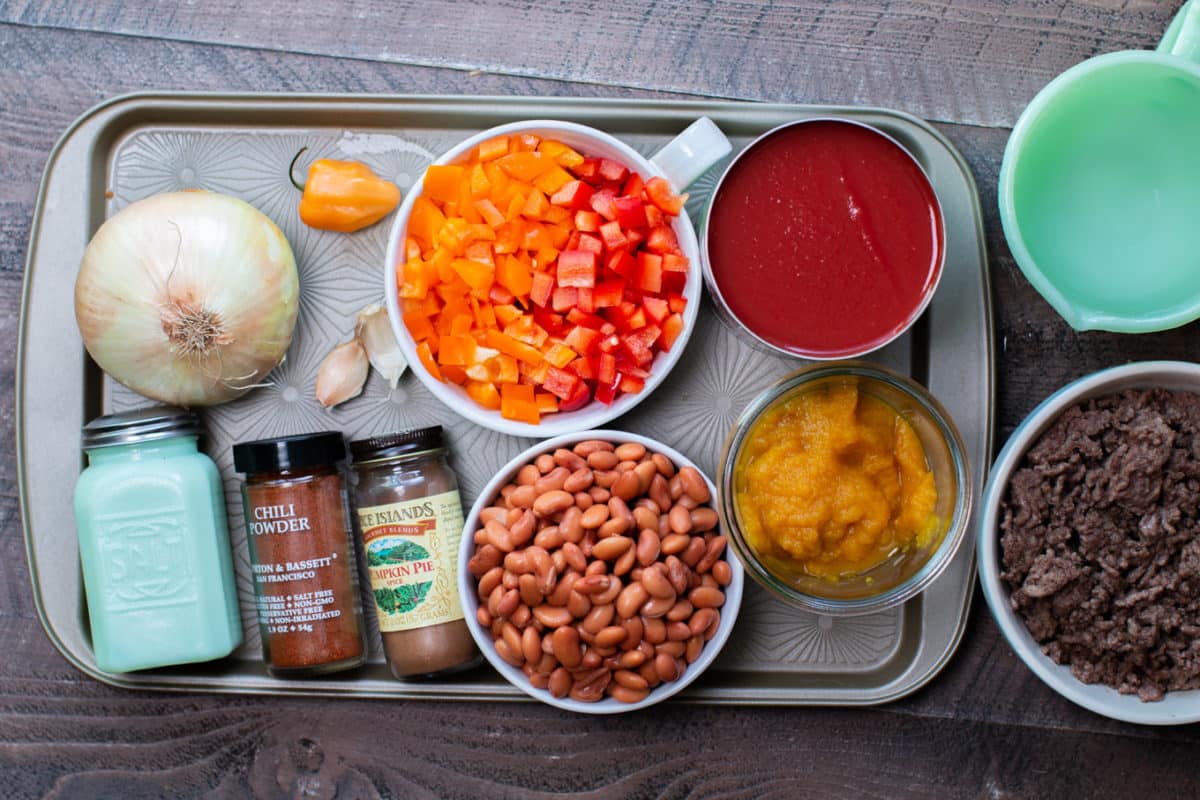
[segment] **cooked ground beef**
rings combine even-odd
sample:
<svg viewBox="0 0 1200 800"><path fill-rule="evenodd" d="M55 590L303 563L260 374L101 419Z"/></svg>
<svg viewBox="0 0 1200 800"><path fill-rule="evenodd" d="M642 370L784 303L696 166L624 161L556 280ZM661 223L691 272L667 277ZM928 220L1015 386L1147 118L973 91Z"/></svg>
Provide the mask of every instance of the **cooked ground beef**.
<svg viewBox="0 0 1200 800"><path fill-rule="evenodd" d="M1012 478L1001 508L1002 577L1011 589L1010 603L1046 654L1085 683L1103 683L1147 701L1161 699L1165 691L1200 687L1200 394L1138 389L1085 402L1069 409L1035 443Z"/></svg>

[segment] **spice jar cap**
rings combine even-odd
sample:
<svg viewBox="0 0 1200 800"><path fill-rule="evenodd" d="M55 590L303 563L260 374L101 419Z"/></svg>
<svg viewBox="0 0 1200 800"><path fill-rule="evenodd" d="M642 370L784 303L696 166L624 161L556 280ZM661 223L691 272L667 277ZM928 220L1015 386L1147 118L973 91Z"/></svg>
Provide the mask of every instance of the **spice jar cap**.
<svg viewBox="0 0 1200 800"><path fill-rule="evenodd" d="M97 417L82 427L82 448L87 449L144 442L186 436L199 436L203 434L203 428L197 414L193 411L179 407L158 405Z"/></svg>
<svg viewBox="0 0 1200 800"><path fill-rule="evenodd" d="M234 444L233 450L235 471L247 474L269 473L331 465L345 458L345 443L341 433L335 430Z"/></svg>
<svg viewBox="0 0 1200 800"><path fill-rule="evenodd" d="M439 425L368 438L351 442L350 449L355 461L373 460L444 448L443 428Z"/></svg>

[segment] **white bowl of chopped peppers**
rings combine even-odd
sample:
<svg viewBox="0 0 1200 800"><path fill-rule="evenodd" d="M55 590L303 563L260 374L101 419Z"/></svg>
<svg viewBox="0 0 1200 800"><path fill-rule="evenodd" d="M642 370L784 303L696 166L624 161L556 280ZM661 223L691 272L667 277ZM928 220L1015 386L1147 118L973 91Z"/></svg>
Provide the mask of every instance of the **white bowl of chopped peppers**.
<svg viewBox="0 0 1200 800"><path fill-rule="evenodd" d="M632 408L659 385L677 362L696 324L701 290L699 250L694 229L683 207L685 198L657 165L614 137L586 126L561 121L528 121L499 126L470 137L438 159L404 200L391 231L384 284L389 316L400 347L419 379L439 400L472 422L507 434L541 438L600 426ZM679 180L688 182L728 151L717 145L700 148ZM666 164L677 163L679 142L687 132L663 149L677 148ZM706 131L725 142L708 120Z"/></svg>

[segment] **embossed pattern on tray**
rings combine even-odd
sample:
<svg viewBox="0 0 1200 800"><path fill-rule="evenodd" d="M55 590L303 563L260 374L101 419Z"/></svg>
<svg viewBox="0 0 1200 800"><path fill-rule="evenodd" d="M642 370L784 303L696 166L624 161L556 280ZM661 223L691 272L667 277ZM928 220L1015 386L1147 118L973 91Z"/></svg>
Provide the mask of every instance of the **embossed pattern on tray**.
<svg viewBox="0 0 1200 800"><path fill-rule="evenodd" d="M302 147L308 148L297 163L296 176L301 181L311 160L328 157L360 160L407 191L438 154L462 138L452 131L399 135L346 131L341 136L275 130L251 133L172 128L138 130L119 144L113 153L108 217L134 201L162 192L200 188L240 197L263 211L279 225L294 248L301 280L300 315L296 334L284 363L265 378L264 385L237 401L204 411L209 433L207 449L220 468L225 484L245 640L235 656L255 660L262 658L243 518L239 476L233 470L231 448L235 442L328 429L342 430L349 439L433 424L446 426L467 507L495 472L530 442L469 424L443 406L408 372L393 393L373 371L363 395L333 409L323 409L313 395L317 367L332 346L351 337L358 309L383 300L381 271L390 219L351 235L316 230L301 223L296 209L299 193L288 179L288 164ZM754 348L732 333L706 306L685 355L661 388L618 425L666 441L694 458L706 473L715 475L721 447L739 412L759 391L796 366L794 361ZM721 659L726 668L793 669L797 663L821 670L877 668L895 649L900 633L898 613L837 622L786 606L754 586L747 593L747 618ZM695 221L707 202L722 164L691 186L687 209ZM148 403L145 399L106 378L112 408L118 411ZM384 660L372 607L364 594L373 662ZM666 139L629 139L633 147L649 157Z"/></svg>

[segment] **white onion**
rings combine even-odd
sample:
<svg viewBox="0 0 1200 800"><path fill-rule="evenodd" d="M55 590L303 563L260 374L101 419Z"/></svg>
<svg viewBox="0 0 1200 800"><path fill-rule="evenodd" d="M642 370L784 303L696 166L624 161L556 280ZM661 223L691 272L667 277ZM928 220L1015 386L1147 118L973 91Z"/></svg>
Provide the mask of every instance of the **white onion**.
<svg viewBox="0 0 1200 800"><path fill-rule="evenodd" d="M160 194L132 203L104 223L87 246L75 286L75 314L87 351L107 374L140 394L164 402L188 406L222 403L247 391L281 361L292 338L299 302L299 284L294 255L283 233L268 217L241 200L205 190Z"/></svg>

